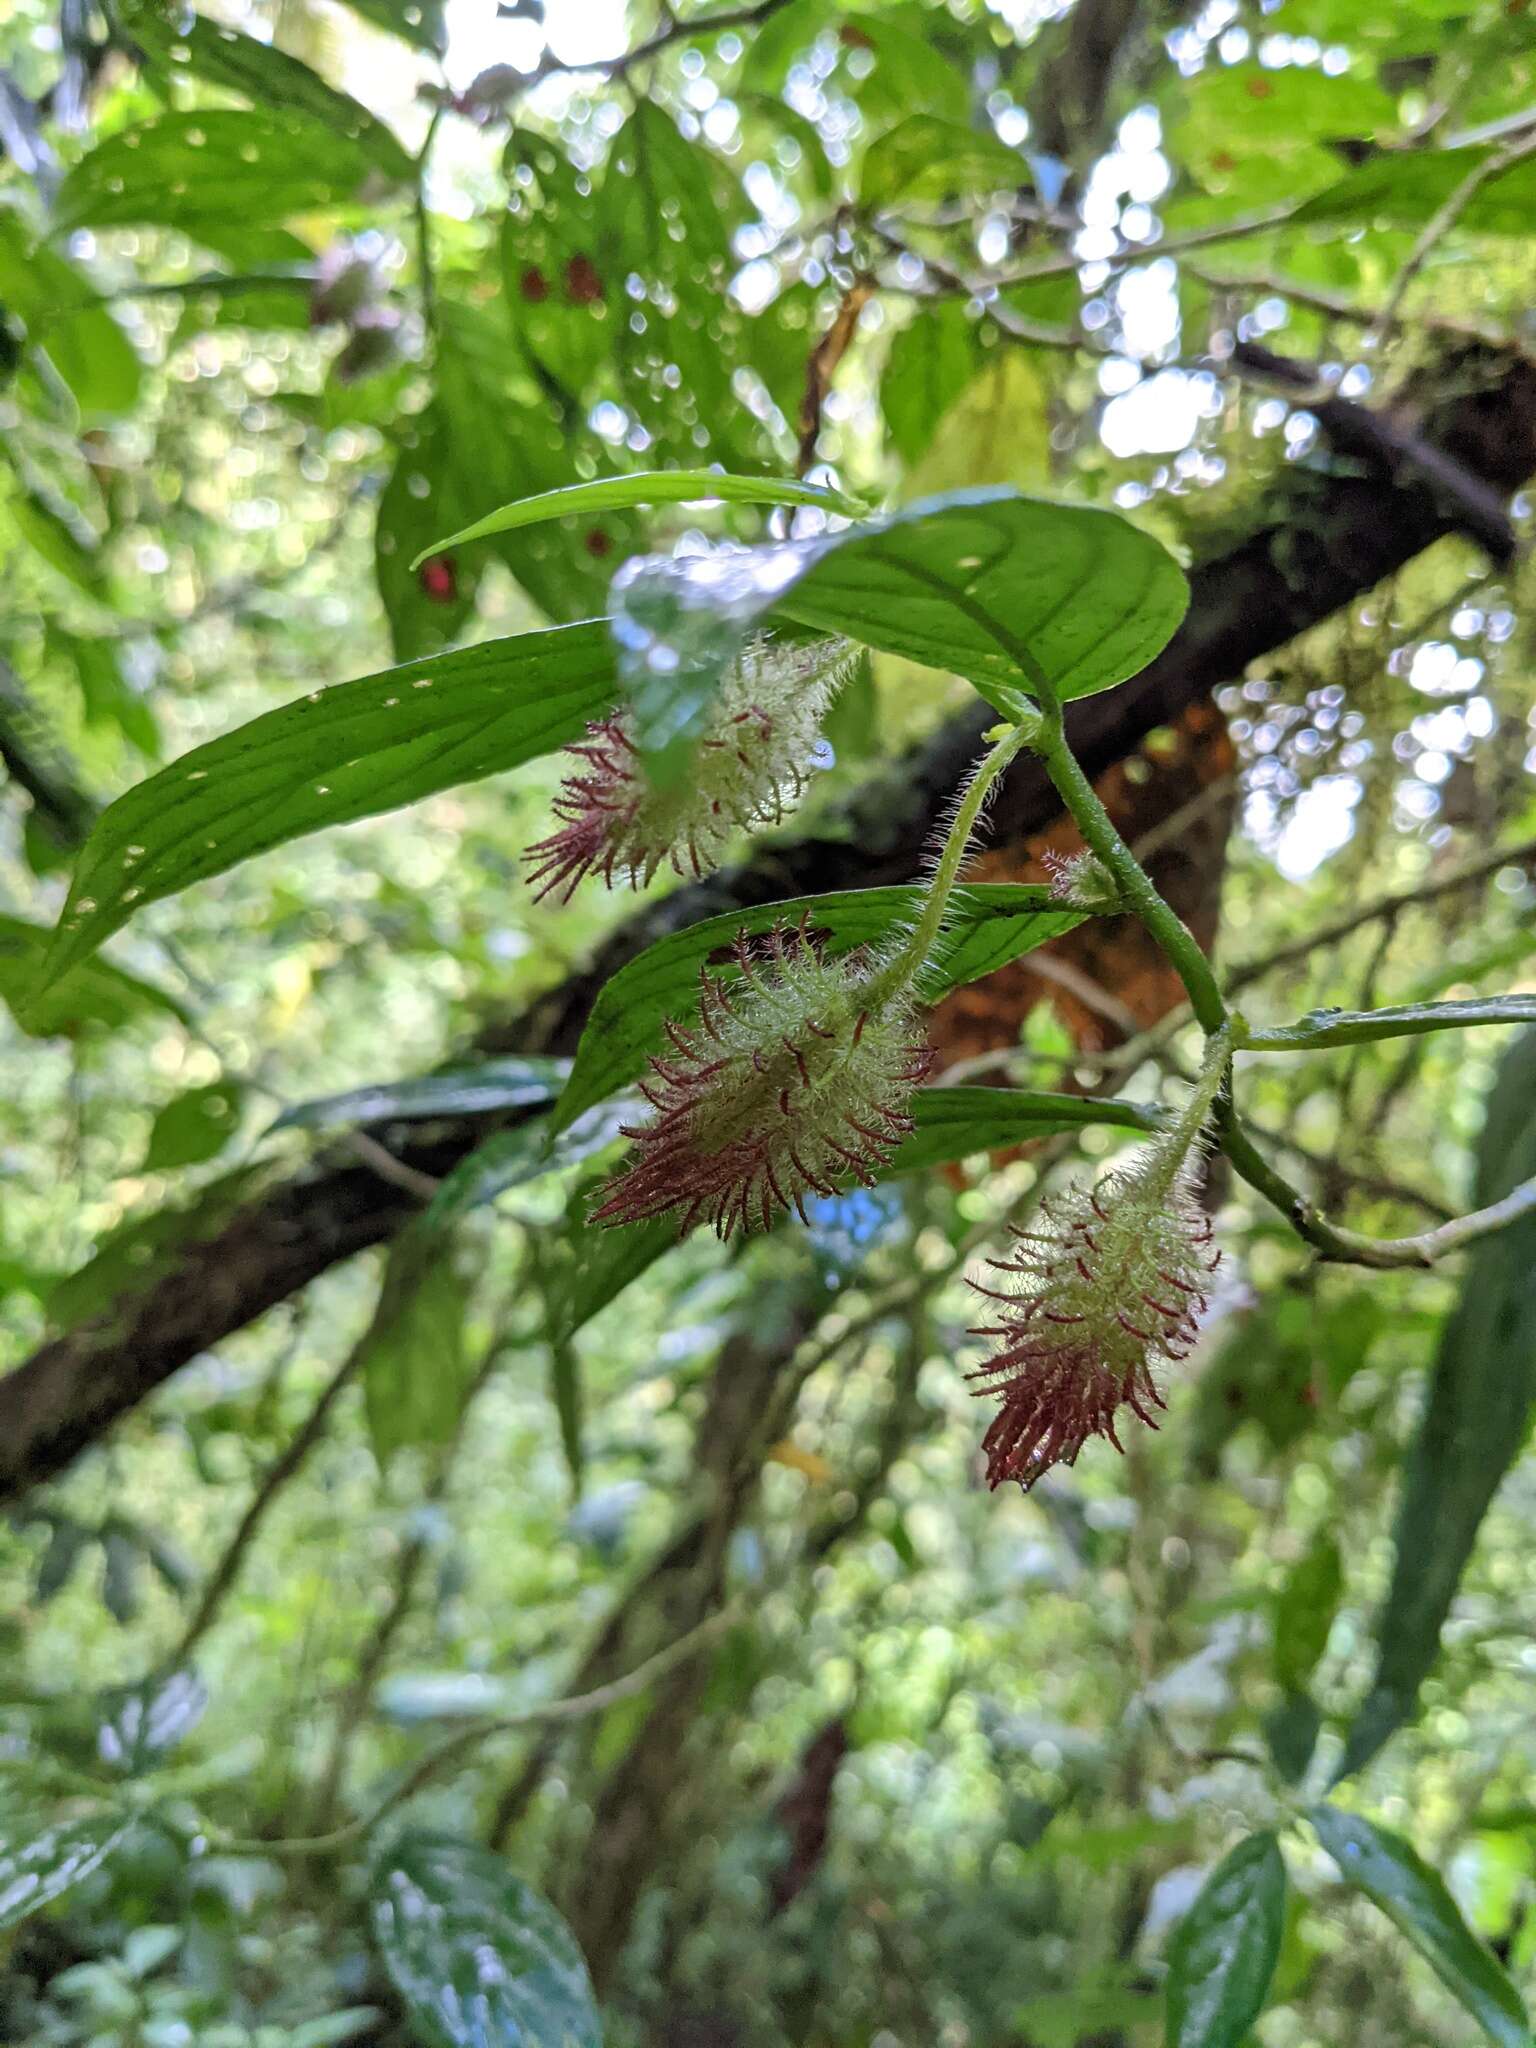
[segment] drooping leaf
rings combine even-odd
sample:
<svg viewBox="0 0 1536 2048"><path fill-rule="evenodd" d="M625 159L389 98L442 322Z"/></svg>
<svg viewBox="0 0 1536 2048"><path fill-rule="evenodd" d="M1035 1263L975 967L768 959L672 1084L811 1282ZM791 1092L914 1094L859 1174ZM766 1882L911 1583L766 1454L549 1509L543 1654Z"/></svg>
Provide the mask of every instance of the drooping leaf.
<svg viewBox="0 0 1536 2048"><path fill-rule="evenodd" d="M124 8L126 26L161 78L187 74L246 97L256 109L281 109L286 117L306 120L320 130L354 144L384 177L395 183L410 183L414 177L413 161L393 133L354 98L326 82L309 65L277 47L195 13L173 15L145 0Z"/></svg>
<svg viewBox="0 0 1536 2048"><path fill-rule="evenodd" d="M141 1170L148 1172L165 1171L203 1162L217 1155L236 1132L245 1091L238 1082L222 1081L183 1092L156 1113Z"/></svg>
<svg viewBox="0 0 1536 2048"><path fill-rule="evenodd" d="M1337 1864L1345 1881L1368 1897L1394 1923L1497 2048L1529 2048L1531 2037L1522 1998L1495 1957L1470 1931L1440 1875L1423 1862L1408 1840L1328 1804L1319 1804L1308 1810L1323 1846Z"/></svg>
<svg viewBox="0 0 1536 2048"><path fill-rule="evenodd" d="M0 1932L20 1922L56 1899L98 1868L127 1835L131 1823L118 1813L110 1812L76 1820L48 1823L15 1814L6 1815L7 1840L0 1844Z"/></svg>
<svg viewBox="0 0 1536 2048"><path fill-rule="evenodd" d="M311 693L193 751L120 797L99 819L79 863L47 966L48 984L93 951L140 907L308 832L394 808L447 787L512 768L579 735L586 722L611 706L615 694L611 651L600 623L534 633L466 649Z"/></svg>
<svg viewBox="0 0 1536 2048"><path fill-rule="evenodd" d="M913 918L921 892L907 886L842 892L769 904L711 918L660 940L605 982L580 1043L572 1073L555 1111L555 1128L564 1129L581 1114L637 1077L661 1041L663 1020L686 1021L696 1007L700 966L707 962L730 974L725 954L739 932L762 933L781 921L796 925L804 913L832 956L878 941ZM924 991L933 997L991 971L1080 923L1082 914L1064 907L1044 888L999 884L956 890L946 931L930 965Z"/></svg>
<svg viewBox="0 0 1536 2048"><path fill-rule="evenodd" d="M208 1703L208 1691L195 1672L182 1670L104 1695L100 1703L101 1718L97 1731L97 1755L111 1771L134 1777L156 1767L200 1721Z"/></svg>
<svg viewBox="0 0 1536 2048"><path fill-rule="evenodd" d="M1275 1835L1262 1831L1239 1843L1212 1872L1178 1929L1170 1947L1166 1999L1166 2040L1169 2048L1237 2048L1263 2008L1278 1959L1285 1926L1286 1872Z"/></svg>
<svg viewBox="0 0 1536 2048"><path fill-rule="evenodd" d="M1441 1631L1488 1505L1508 1469L1524 1447L1536 1393L1536 1218L1527 1218L1476 1243L1469 1254L1458 1301L1441 1335L1419 1426L1405 1459L1393 1577L1375 1628L1377 1660L1372 1686L1347 1736L1341 1776L1362 1768L1414 1713L1418 1694L1438 1655ZM1528 1030L1513 1042L1498 1071L1478 1152L1473 1205L1494 1203L1536 1172L1536 1031Z"/></svg>
<svg viewBox="0 0 1536 2048"><path fill-rule="evenodd" d="M443 1069L434 1073L358 1088L291 1106L276 1119L271 1129L326 1127L455 1116L537 1105L555 1098L569 1073L569 1061L545 1056L509 1056Z"/></svg>
<svg viewBox="0 0 1536 2048"><path fill-rule="evenodd" d="M444 1235L419 1223L396 1238L389 1251L377 1306L367 1335L361 1369L370 1441L381 1466L402 1449L451 1441L476 1364L465 1336L469 1292Z"/></svg>
<svg viewBox="0 0 1536 2048"><path fill-rule="evenodd" d="M102 960L83 962L56 980L41 994L43 967L53 935L46 929L12 917L0 917L0 997L25 1031L36 1037L73 1036L88 1025L112 1030L154 1011L185 1020L180 1004L165 991Z"/></svg>
<svg viewBox="0 0 1536 2048"><path fill-rule="evenodd" d="M422 2048L601 2048L601 2027L583 1958L568 1927L547 1901L525 1884L504 1859L485 1849L446 1836L413 1833L397 1843L375 1872L371 1897L371 1926L381 1955Z"/></svg>
<svg viewBox="0 0 1536 2048"><path fill-rule="evenodd" d="M655 504L726 502L762 505L813 505L855 518L866 508L836 490L794 479L729 475L709 470L650 471L568 485L499 507L460 531L433 541L410 565L415 570L429 555L479 539L564 517L591 515Z"/></svg>
<svg viewBox="0 0 1536 2048"><path fill-rule="evenodd" d="M1031 689L1046 689L1068 699L1112 686L1146 665L1171 637L1188 603L1186 579L1161 544L1111 512L1044 501L1007 488L982 488L923 503L836 535L747 551L682 559L650 558L629 564L614 585L615 626L641 742L655 753L659 771L681 774L720 677L747 638L775 618L846 637L964 677L1009 718L1028 710Z"/></svg>
<svg viewBox="0 0 1536 2048"><path fill-rule="evenodd" d="M378 167L359 140L279 109L209 109L169 113L107 137L76 164L59 187L56 231L153 223L182 230L195 240L204 224L225 233L238 224L271 225L354 198Z"/></svg>

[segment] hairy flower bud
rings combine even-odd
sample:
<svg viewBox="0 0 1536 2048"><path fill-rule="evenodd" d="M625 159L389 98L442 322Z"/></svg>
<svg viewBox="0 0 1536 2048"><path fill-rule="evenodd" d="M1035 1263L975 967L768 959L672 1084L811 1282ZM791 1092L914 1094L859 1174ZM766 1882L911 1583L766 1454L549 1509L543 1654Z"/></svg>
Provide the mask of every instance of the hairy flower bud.
<svg viewBox="0 0 1536 2048"><path fill-rule="evenodd" d="M1041 857L1047 872L1052 897L1066 906L1096 914L1111 914L1123 908L1121 889L1115 878L1096 856L1087 851L1066 855L1048 849Z"/></svg>
<svg viewBox="0 0 1536 2048"><path fill-rule="evenodd" d="M813 769L822 718L853 664L854 653L847 641L831 639L795 646L761 640L743 652L722 683L687 778L675 787L659 789L648 780L628 712L590 726L586 738L570 749L585 765L567 779L553 802L560 827L528 850L530 877L541 896L556 891L567 901L586 874L597 873L609 887L619 879L641 888L666 864L681 877L700 877L721 863L734 836L779 823L801 794Z"/></svg>
<svg viewBox="0 0 1536 2048"><path fill-rule="evenodd" d="M1041 1215L1033 1228L1017 1230L1014 1257L991 1264L1015 1282L1006 1293L980 1286L976 1290L1003 1305L999 1320L972 1333L1002 1340L998 1354L969 1376L986 1383L976 1391L1000 1395L1001 1407L984 1440L990 1485L1016 1479L1026 1491L1052 1465L1073 1463L1089 1437L1101 1434L1120 1450L1115 1418L1122 1407L1155 1428L1154 1410L1164 1405L1154 1373L1160 1363L1188 1357L1220 1253L1212 1248L1212 1227L1195 1194L1195 1159L1186 1132L1178 1131L1146 1148L1133 1165L1103 1176L1093 1188L1077 1184L1040 1205Z"/></svg>
<svg viewBox="0 0 1536 2048"><path fill-rule="evenodd" d="M754 948L743 932L734 952L741 977L732 981L701 968L699 1020L690 1030L668 1023L669 1055L655 1058L645 1092L657 1112L649 1123L625 1131L636 1143L631 1162L608 1186L595 1220L621 1224L675 1212L683 1233L704 1219L721 1235L771 1226L775 1213L793 1208L804 1221L806 1194L829 1195L849 1176L868 1186L910 1128L909 1092L926 1074L932 1056L916 1041L913 1009L907 991L882 989L879 965L858 954L830 961L804 925L778 927Z"/></svg>

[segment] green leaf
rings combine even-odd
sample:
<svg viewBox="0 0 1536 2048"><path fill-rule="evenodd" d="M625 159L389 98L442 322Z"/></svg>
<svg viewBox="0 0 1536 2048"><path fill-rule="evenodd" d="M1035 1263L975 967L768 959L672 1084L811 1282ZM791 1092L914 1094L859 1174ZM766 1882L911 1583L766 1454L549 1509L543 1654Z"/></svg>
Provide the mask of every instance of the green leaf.
<svg viewBox="0 0 1536 2048"><path fill-rule="evenodd" d="M24 1841L9 1841L0 1846L0 1932L15 1925L63 1894L99 1867L125 1837L131 1824L119 1814L108 1813L89 1818L41 1826ZM10 1816L13 1829L19 1817Z"/></svg>
<svg viewBox="0 0 1536 2048"><path fill-rule="evenodd" d="M347 0L353 10L365 19L415 45L441 56L447 47L447 32L444 17L444 0Z"/></svg>
<svg viewBox="0 0 1536 2048"><path fill-rule="evenodd" d="M435 553L488 536L568 516L584 516L648 505L683 503L738 502L761 505L813 505L855 518L867 510L862 504L833 489L788 478L736 476L708 470L645 472L565 486L505 505L422 549L410 565L413 570Z"/></svg>
<svg viewBox="0 0 1536 2048"><path fill-rule="evenodd" d="M1288 219L1287 226L1365 222L1377 227L1418 228L1428 223L1470 175L1491 157L1493 150L1483 145L1435 150L1390 151L1373 157L1306 201ZM1525 236L1536 205L1536 161L1525 159L1492 178L1473 194L1455 224L1458 233Z"/></svg>
<svg viewBox="0 0 1536 2048"><path fill-rule="evenodd" d="M451 1837L413 1832L402 1839L375 1871L370 1906L374 1936L388 1973L406 2008L413 2036L427 2048L601 2048L601 2027L586 1967L570 1930L548 1902L521 1880L501 1856Z"/></svg>
<svg viewBox="0 0 1536 2048"><path fill-rule="evenodd" d="M26 543L48 565L95 603L109 603L109 596L103 571L94 545L84 534L83 525L68 517L33 490L20 489L5 500L5 508Z"/></svg>
<svg viewBox="0 0 1536 2048"><path fill-rule="evenodd" d="M117 800L99 819L81 857L48 961L49 983L94 950L138 908L304 834L411 803L446 787L508 770L573 739L615 699L611 651L602 625L592 623L483 644L311 693L189 753Z"/></svg>
<svg viewBox="0 0 1536 2048"><path fill-rule="evenodd" d="M747 551L681 559L643 558L626 566L614 583L615 630L642 744L656 753L662 773L681 774L720 677L748 638L773 621L789 620L965 677L1008 718L1029 708L1031 690L1048 689L1068 699L1112 686L1145 666L1166 644L1184 614L1189 594L1184 577L1162 545L1110 511L1047 502L1006 488L984 488L924 502L841 534Z"/></svg>
<svg viewBox="0 0 1536 2048"><path fill-rule="evenodd" d="M245 1096L244 1088L235 1081L222 1081L184 1092L163 1107L155 1117L141 1170L147 1172L164 1171L201 1163L217 1155L235 1134Z"/></svg>
<svg viewBox="0 0 1536 2048"><path fill-rule="evenodd" d="M889 887L793 899L725 913L663 938L611 976L601 989L579 1046L573 1070L555 1111L555 1129L564 1129L585 1111L636 1078L660 1043L664 1020L686 1021L696 1007L700 966L708 961L730 976L726 952L739 932L761 933L782 921L795 924L808 912L812 931L823 935L828 954L833 957L877 940L911 921L920 905L922 891L912 887ZM924 987L933 998L964 982L976 979L1082 922L1082 914L1064 907L1044 888L997 884L956 890L946 931Z"/></svg>
<svg viewBox="0 0 1536 2048"><path fill-rule="evenodd" d="M365 1339L361 1368L370 1441L381 1466L402 1449L451 1441L475 1367L466 1338L468 1291L442 1234L419 1221L401 1234L390 1248L374 1318Z"/></svg>
<svg viewBox="0 0 1536 2048"><path fill-rule="evenodd" d="M544 1056L510 1056L442 1069L431 1074L363 1087L291 1106L276 1119L270 1129L327 1127L461 1116L513 1108L532 1107L555 1098L568 1075L570 1061Z"/></svg>
<svg viewBox="0 0 1536 2048"><path fill-rule="evenodd" d="M1318 1010L1292 1025L1248 1034L1241 1042L1240 1050L1255 1052L1305 1051L1372 1042L1400 1036L1489 1025L1536 1022L1536 995L1507 994L1493 997L1388 1006L1370 1011Z"/></svg>
<svg viewBox="0 0 1536 2048"><path fill-rule="evenodd" d="M980 362L978 325L960 300L947 300L922 307L894 339L880 386L880 400L890 437L904 463L911 467L928 447L943 415L969 384Z"/></svg>
<svg viewBox="0 0 1536 2048"><path fill-rule="evenodd" d="M1150 1132L1160 1127L1160 1113L1151 1106L1107 1098L1084 1098L1062 1094L986 1087L941 1085L921 1089L913 1098L911 1109L918 1128L896 1148L889 1170L893 1174L922 1170L985 1152L1000 1150L1058 1133L1100 1125Z"/></svg>
<svg viewBox="0 0 1536 2048"><path fill-rule="evenodd" d="M1300 1689L1287 1692L1282 1700L1263 1715L1262 1730L1277 1770L1285 1783L1294 1785L1304 1776L1313 1756L1322 1725L1321 1710L1307 1691Z"/></svg>
<svg viewBox="0 0 1536 2048"><path fill-rule="evenodd" d="M1494 1956L1473 1936L1440 1876L1422 1861L1408 1840L1330 1805L1320 1804L1308 1810L1323 1846L1336 1862L1345 1881L1363 1893L1390 1918L1497 2048L1530 2048L1531 2037L1522 1998Z"/></svg>
<svg viewBox="0 0 1536 2048"><path fill-rule="evenodd" d="M142 369L137 353L84 273L44 244L32 242L19 215L0 208L0 303L24 323L29 344L41 349L72 393L86 420L130 413L139 394Z"/></svg>
<svg viewBox="0 0 1536 2048"><path fill-rule="evenodd" d="M1016 188L1029 179L1026 161L994 135L933 114L914 112L871 142L866 150L860 174L859 203L869 212L901 205L936 203L948 198Z"/></svg>
<svg viewBox="0 0 1536 2048"><path fill-rule="evenodd" d="M150 1012L161 1012L186 1022L184 1010L169 993L104 961L86 961L52 982L45 994L41 994L43 967L54 934L19 918L0 916L0 996L23 1030L34 1037L73 1036L86 1024L114 1030Z"/></svg>
<svg viewBox="0 0 1536 2048"><path fill-rule="evenodd" d="M1362 1768L1414 1713L1419 1691L1438 1655L1441 1631L1486 1510L1502 1479L1525 1446L1536 1389L1536 1218L1527 1218L1474 1244L1469 1251L1458 1301L1441 1335L1417 1432L1404 1460L1393 1578L1375 1626L1377 1661L1372 1687L1348 1734L1340 1776ZM1536 1172L1536 1030L1517 1037L1499 1066L1478 1151L1474 1207L1494 1203Z"/></svg>
<svg viewBox="0 0 1536 2048"><path fill-rule="evenodd" d="M196 14L171 15L150 2L125 8L126 24L135 43L144 51L162 78L195 76L222 89L242 94L258 109L281 108L286 119L305 119L322 132L356 146L393 183L412 183L416 174L413 161L394 134L355 99L327 83L310 66L273 45Z"/></svg>
<svg viewBox="0 0 1536 2048"><path fill-rule="evenodd" d="M77 163L62 182L56 204L55 233L152 222L182 230L195 240L204 224L226 234L234 224L268 226L354 198L377 169L366 147L343 133L279 110L207 109L170 113L107 137Z"/></svg>
<svg viewBox="0 0 1536 2048"><path fill-rule="evenodd" d="M1169 2048L1237 2048L1264 2006L1279 1955L1285 1925L1286 1872L1275 1835L1265 1831L1240 1842L1213 1871L1177 1931L1170 1947L1166 2000L1166 2040Z"/></svg>
<svg viewBox="0 0 1536 2048"><path fill-rule="evenodd" d="M918 498L955 487L988 484L1033 488L1047 480L1050 468L1050 396L1034 358L1025 350L1013 346L995 351L946 411L925 452L909 471L903 495Z"/></svg>
<svg viewBox="0 0 1536 2048"><path fill-rule="evenodd" d="M493 1134L465 1158L444 1179L422 1215L425 1227L444 1228L476 1207L484 1206L512 1188L570 1168L617 1142L623 1127L644 1113L644 1102L621 1096L590 1109L553 1137L546 1119L531 1120Z"/></svg>
<svg viewBox="0 0 1536 2048"><path fill-rule="evenodd" d="M1338 1547L1331 1537L1321 1536L1290 1571L1274 1604L1272 1670L1277 1683L1286 1689L1304 1689L1324 1651L1343 1589L1343 1571Z"/></svg>

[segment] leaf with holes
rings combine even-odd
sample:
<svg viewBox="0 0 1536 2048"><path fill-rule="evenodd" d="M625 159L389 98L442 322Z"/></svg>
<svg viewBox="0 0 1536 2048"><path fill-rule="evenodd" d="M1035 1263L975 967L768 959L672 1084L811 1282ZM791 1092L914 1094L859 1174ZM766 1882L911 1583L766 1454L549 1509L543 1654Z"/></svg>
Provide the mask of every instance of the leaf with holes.
<svg viewBox="0 0 1536 2048"><path fill-rule="evenodd" d="M1325 1803L1308 1810L1324 1848L1335 1861L1346 1883L1363 1893L1393 1922L1497 2048L1530 2048L1531 2036L1522 1998L1494 1955L1472 1934L1442 1879L1402 1837Z"/></svg>
<svg viewBox="0 0 1536 2048"><path fill-rule="evenodd" d="M726 953L739 932L757 934L807 916L832 957L878 941L911 925L921 906L921 889L890 887L795 899L722 914L662 939L610 977L599 994L577 1052L572 1073L554 1115L557 1130L643 1073L648 1056L659 1047L665 1020L686 1022L696 1008L700 967L708 962L730 976ZM956 890L948 923L925 979L924 993L932 999L963 982L977 979L1081 923L1082 913L1066 908L1044 888L996 883Z"/></svg>
<svg viewBox="0 0 1536 2048"><path fill-rule="evenodd" d="M417 2040L431 2048L601 2048L601 2027L584 1960L568 1927L546 1900L524 1883L504 1859L487 1850L445 1835L410 1833L398 1842L374 1872L369 1910L375 1940Z"/></svg>
<svg viewBox="0 0 1536 2048"><path fill-rule="evenodd" d="M195 750L117 799L99 819L83 851L47 963L47 985L92 952L137 909L307 833L412 803L449 786L508 770L570 741L613 704L612 656L600 622L539 632L468 648L312 693Z"/></svg>
<svg viewBox="0 0 1536 2048"><path fill-rule="evenodd" d="M1286 1872L1275 1835L1264 1831L1239 1843L1211 1873L1170 1944L1166 2000L1166 2040L1169 2048L1239 2048L1264 2005L1279 1955L1285 1924Z"/></svg>

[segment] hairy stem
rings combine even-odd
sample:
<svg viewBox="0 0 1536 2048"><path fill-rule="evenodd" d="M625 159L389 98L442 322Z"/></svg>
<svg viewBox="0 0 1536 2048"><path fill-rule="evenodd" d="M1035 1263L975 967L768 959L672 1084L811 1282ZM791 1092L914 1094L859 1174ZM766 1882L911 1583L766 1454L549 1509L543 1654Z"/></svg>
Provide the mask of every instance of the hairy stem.
<svg viewBox="0 0 1536 2048"><path fill-rule="evenodd" d="M955 810L917 924L901 951L877 977L871 993L877 999L910 984L921 973L939 935L974 832L989 794L998 778L1030 740L1031 727L1015 726L982 758Z"/></svg>
<svg viewBox="0 0 1536 2048"><path fill-rule="evenodd" d="M1208 959L1188 928L1164 899L1119 833L1068 744L1060 705L1052 702L1042 704L1040 726L1032 742L1086 844L1118 882L1126 905L1139 919L1178 972L1189 996L1194 1014L1208 1035L1220 1031L1227 1019L1227 1009Z"/></svg>

